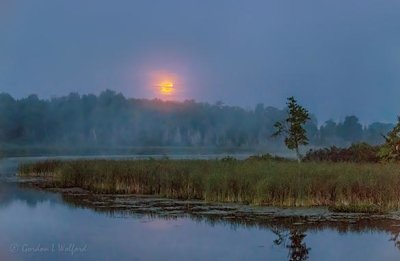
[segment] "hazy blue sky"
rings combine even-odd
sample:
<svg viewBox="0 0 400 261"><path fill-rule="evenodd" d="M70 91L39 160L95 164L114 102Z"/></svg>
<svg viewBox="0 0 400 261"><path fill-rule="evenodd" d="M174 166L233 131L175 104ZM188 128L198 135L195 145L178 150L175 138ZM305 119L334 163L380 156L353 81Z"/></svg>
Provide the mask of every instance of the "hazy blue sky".
<svg viewBox="0 0 400 261"><path fill-rule="evenodd" d="M129 97L152 98L155 78L167 75L175 81L180 98L193 98L200 101L214 102L220 99L228 104L252 108L257 103L282 107L287 96L294 95L323 121L329 118L341 119L348 114L356 114L365 122L377 120L394 122L400 111L400 0L317 0L313 1L259 0L125 0L0 0L0 91L8 92L18 98L36 92L41 97L49 97L67 94L72 91L83 93L97 93L107 88L122 92Z"/></svg>

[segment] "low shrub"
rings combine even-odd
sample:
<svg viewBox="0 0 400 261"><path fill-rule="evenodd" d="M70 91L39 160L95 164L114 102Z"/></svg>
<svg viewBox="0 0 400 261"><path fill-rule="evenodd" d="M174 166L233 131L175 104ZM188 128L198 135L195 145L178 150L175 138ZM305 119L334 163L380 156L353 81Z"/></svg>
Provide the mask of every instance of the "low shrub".
<svg viewBox="0 0 400 261"><path fill-rule="evenodd" d="M324 162L352 162L359 163L366 162L375 163L380 161L380 158L378 154L380 147L378 146L372 146L366 143L359 143L353 144L347 148L340 148L333 146L329 148L326 148L314 150L309 150L303 159L305 161Z"/></svg>

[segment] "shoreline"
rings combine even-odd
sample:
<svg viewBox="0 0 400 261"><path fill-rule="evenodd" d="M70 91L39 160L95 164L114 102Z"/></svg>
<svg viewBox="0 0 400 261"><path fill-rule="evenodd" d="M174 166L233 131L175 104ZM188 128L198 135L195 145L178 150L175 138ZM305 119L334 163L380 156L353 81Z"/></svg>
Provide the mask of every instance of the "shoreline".
<svg viewBox="0 0 400 261"><path fill-rule="evenodd" d="M286 207L249 205L237 203L221 202L207 202L203 200L187 200L159 197L155 195L125 194L97 194L79 187L65 188L50 187L45 178L19 178L16 182L25 188L40 190L60 194L65 202L75 206L86 208L101 212L112 213L129 213L172 218L189 216L192 217L199 217L237 222L248 222L257 224L273 222L288 222L295 226L307 226L311 225L340 223L353 224L360 222L374 222L383 221L394 222L391 226L400 227L400 210L383 213L351 212L338 212L330 210L329 207Z"/></svg>

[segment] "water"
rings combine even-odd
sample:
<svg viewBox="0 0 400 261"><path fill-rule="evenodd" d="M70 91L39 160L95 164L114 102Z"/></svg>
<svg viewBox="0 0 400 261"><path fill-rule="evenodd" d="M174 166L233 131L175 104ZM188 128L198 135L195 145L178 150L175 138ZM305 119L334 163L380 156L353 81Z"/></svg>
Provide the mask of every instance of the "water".
<svg viewBox="0 0 400 261"><path fill-rule="evenodd" d="M175 218L166 217L117 213L112 214L74 206L64 201L59 194L34 190L20 187L15 181L15 172L19 163L30 159L5 159L0 162L0 260L287 260L291 259L296 260L400 260L400 251L393 239L399 232L400 228L389 222L378 222L370 224L323 224L306 227L293 226L289 224L251 224L201 218L192 218L187 216Z"/></svg>

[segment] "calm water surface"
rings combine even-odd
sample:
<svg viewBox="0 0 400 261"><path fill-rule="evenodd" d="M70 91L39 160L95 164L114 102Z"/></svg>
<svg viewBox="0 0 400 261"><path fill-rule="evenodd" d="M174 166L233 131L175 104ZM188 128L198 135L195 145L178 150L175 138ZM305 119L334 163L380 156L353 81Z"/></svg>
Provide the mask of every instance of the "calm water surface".
<svg viewBox="0 0 400 261"><path fill-rule="evenodd" d="M335 227L310 228L296 229L289 227L273 227L250 225L240 225L228 222L212 222L208 220L185 217L176 218L154 217L143 215L112 215L72 206L62 200L61 196L57 194L22 188L15 182L15 174L18 164L28 159L3 159L0 163L0 260L291 260L400 260L400 251L393 239L397 234L395 226L380 229L373 226L345 231Z"/></svg>

